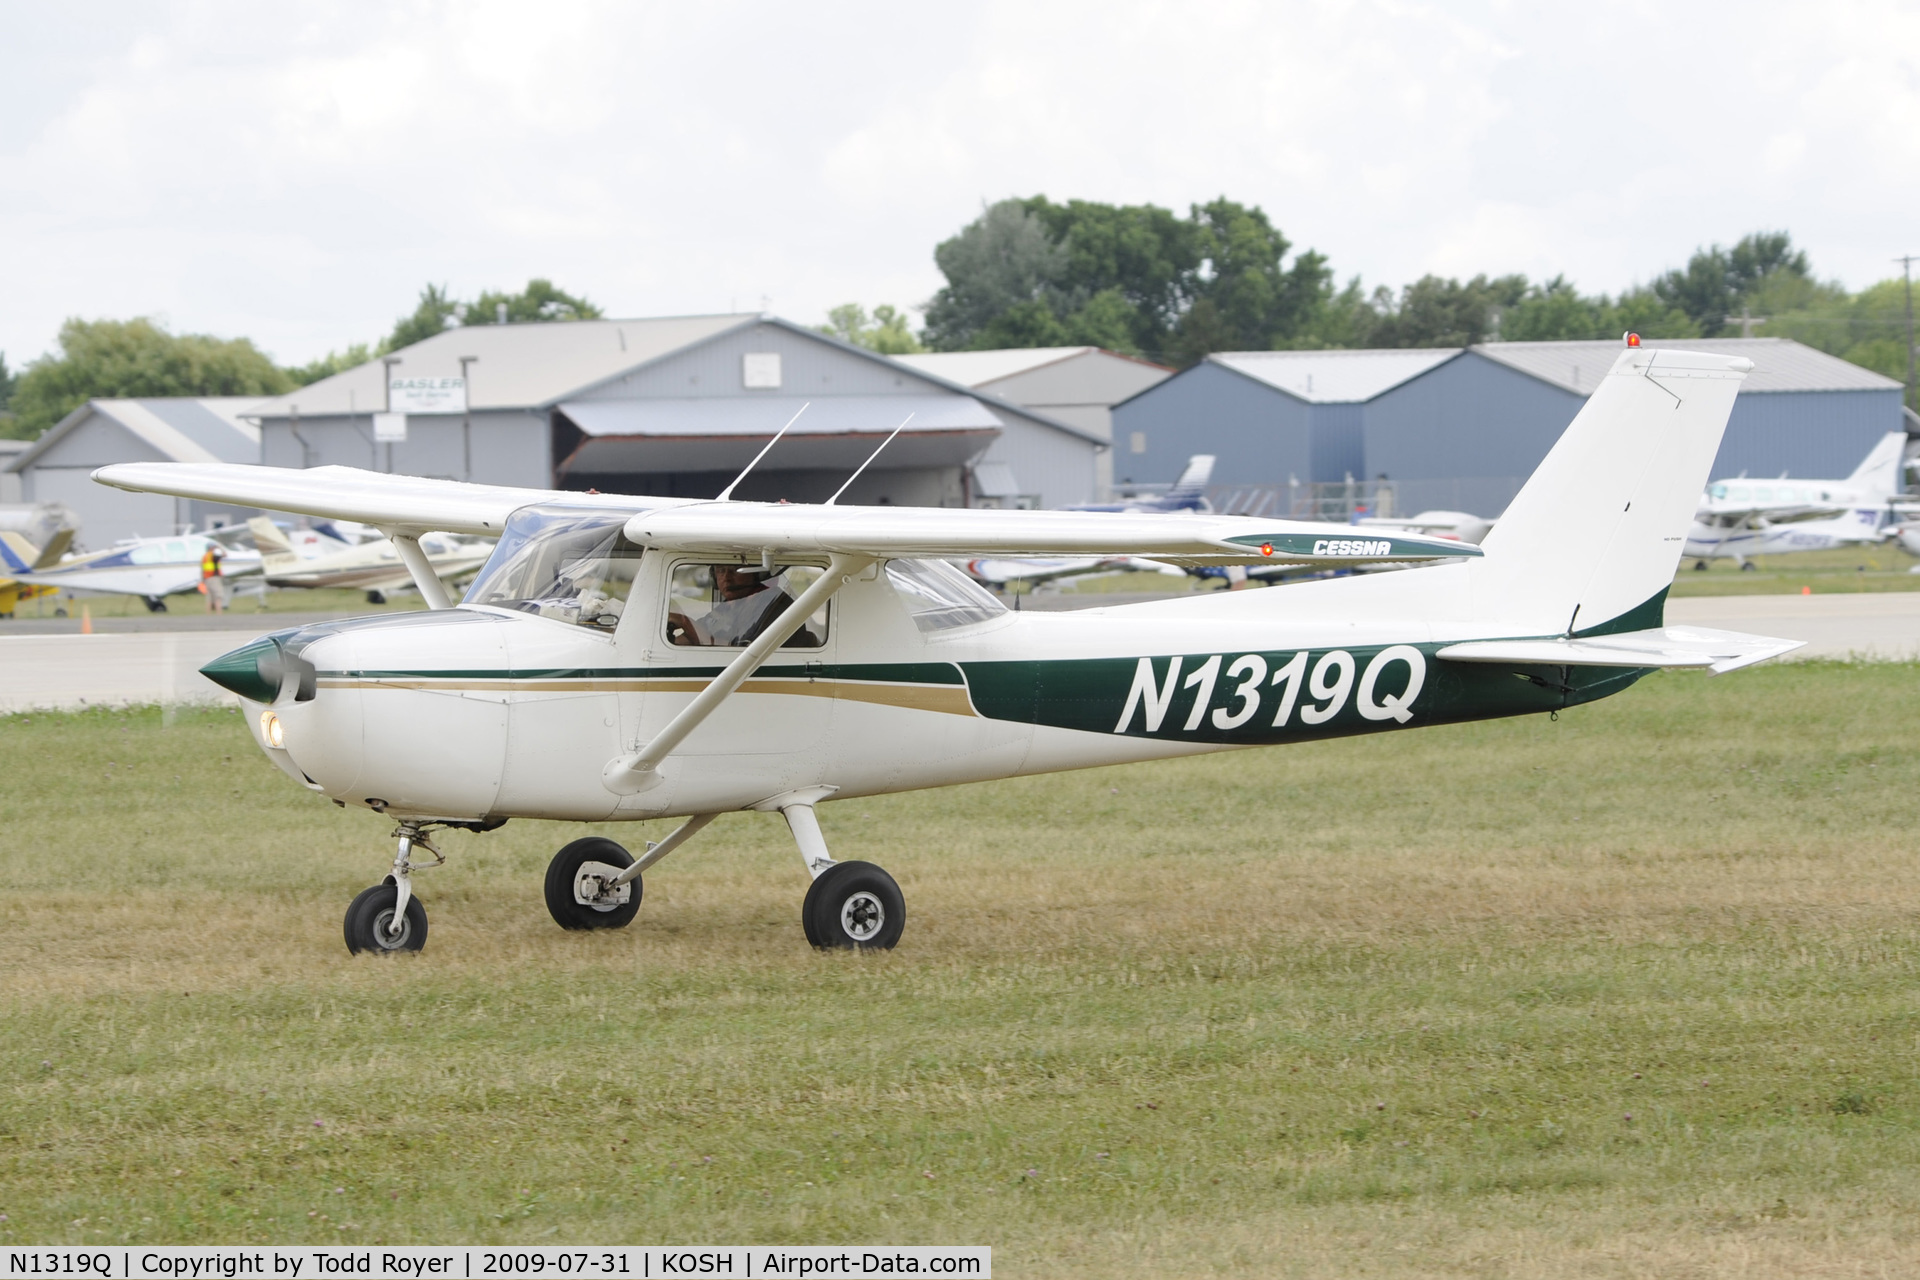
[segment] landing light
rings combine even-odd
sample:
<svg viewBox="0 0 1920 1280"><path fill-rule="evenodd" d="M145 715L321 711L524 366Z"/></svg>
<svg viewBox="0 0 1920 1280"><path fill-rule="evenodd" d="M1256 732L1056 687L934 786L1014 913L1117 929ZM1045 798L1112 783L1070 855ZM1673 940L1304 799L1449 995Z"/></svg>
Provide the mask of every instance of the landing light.
<svg viewBox="0 0 1920 1280"><path fill-rule="evenodd" d="M266 711L261 714L260 721L263 736L270 746L277 749L284 749L284 729L280 718L273 711Z"/></svg>

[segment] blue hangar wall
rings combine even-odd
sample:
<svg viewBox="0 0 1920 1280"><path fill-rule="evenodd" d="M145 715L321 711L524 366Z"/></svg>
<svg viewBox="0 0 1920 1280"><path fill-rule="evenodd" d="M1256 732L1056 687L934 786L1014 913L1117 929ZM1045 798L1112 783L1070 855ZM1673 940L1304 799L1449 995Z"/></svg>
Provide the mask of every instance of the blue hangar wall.
<svg viewBox="0 0 1920 1280"><path fill-rule="evenodd" d="M1215 485L1276 484L1387 476L1394 481L1400 510L1455 509L1493 516L1501 512L1585 403L1585 397L1470 350L1363 403L1314 404L1222 366L1203 362L1114 407L1115 477L1144 482L1171 480L1193 453L1216 453ZM1885 433L1904 429L1899 392L1888 390L1743 392L1738 398L1711 474L1837 478L1848 476Z"/></svg>

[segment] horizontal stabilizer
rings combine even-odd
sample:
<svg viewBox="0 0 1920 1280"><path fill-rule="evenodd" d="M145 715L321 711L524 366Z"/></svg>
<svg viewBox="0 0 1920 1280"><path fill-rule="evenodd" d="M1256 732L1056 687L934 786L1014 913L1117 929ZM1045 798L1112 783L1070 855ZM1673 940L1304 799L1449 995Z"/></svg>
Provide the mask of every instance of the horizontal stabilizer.
<svg viewBox="0 0 1920 1280"><path fill-rule="evenodd" d="M1676 626L1589 637L1472 641L1442 647L1435 656L1443 660L1474 663L1665 668L1706 668L1710 674L1721 674L1790 652L1807 643L1697 627Z"/></svg>

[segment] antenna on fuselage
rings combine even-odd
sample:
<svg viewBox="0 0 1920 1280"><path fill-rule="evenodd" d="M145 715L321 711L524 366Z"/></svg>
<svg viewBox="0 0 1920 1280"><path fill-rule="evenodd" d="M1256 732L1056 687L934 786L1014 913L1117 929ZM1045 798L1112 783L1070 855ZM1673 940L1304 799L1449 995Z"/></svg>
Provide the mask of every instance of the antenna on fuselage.
<svg viewBox="0 0 1920 1280"><path fill-rule="evenodd" d="M836 501L893 440L915 416L911 411L907 416L882 443L852 474L848 479L823 505L832 506Z"/></svg>
<svg viewBox="0 0 1920 1280"><path fill-rule="evenodd" d="M738 485L755 467L811 404L806 402L755 457L737 477L717 495L715 501L724 501L731 500L731 494Z"/></svg>

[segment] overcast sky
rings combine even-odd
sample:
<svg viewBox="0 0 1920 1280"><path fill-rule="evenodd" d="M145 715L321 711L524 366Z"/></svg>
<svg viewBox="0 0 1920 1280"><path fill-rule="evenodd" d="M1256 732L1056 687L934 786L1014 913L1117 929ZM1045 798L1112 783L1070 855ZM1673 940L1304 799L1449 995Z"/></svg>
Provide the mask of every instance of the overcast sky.
<svg viewBox="0 0 1920 1280"><path fill-rule="evenodd" d="M1856 287L1898 272L1890 257L1920 250L1920 5L1891 3L1585 4L1011 2L970 4L520 3L0 3L0 347L14 368L49 348L63 317L159 316L177 331L249 336L285 363L384 334L430 280L465 295L543 275L622 316L767 309L810 323L839 301L921 305L941 283L930 250L994 198L1031 194L1184 207L1221 194L1263 207L1296 245L1326 252L1340 275L1397 285L1426 272L1566 274L1587 290L1616 290L1755 228L1788 228L1823 273Z"/></svg>

